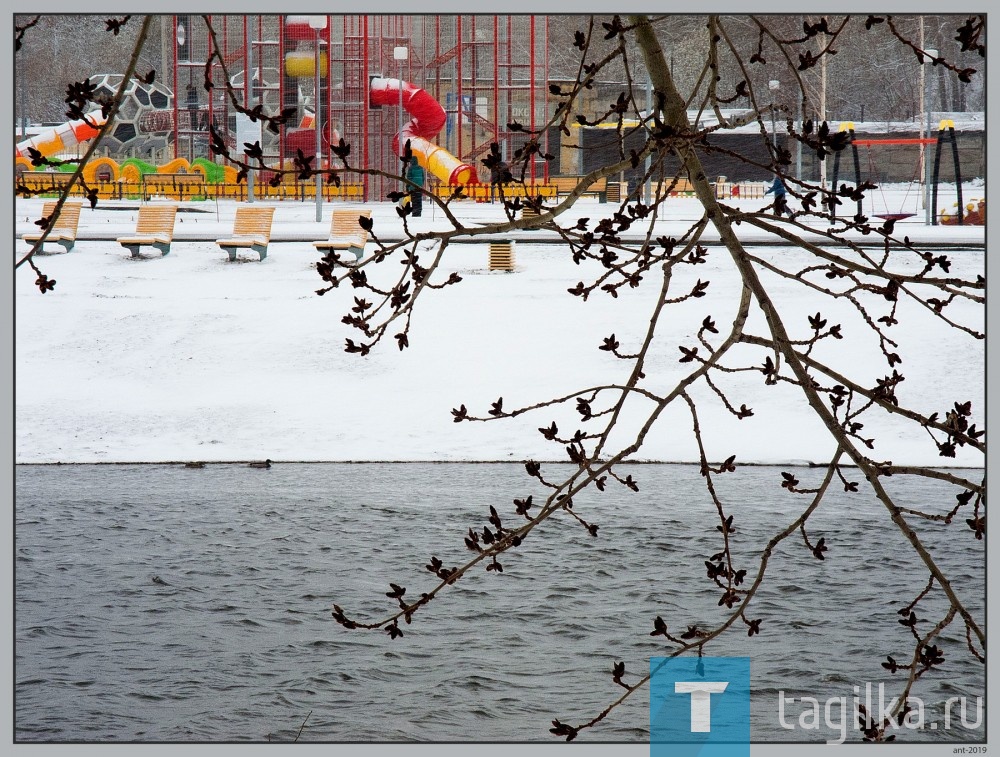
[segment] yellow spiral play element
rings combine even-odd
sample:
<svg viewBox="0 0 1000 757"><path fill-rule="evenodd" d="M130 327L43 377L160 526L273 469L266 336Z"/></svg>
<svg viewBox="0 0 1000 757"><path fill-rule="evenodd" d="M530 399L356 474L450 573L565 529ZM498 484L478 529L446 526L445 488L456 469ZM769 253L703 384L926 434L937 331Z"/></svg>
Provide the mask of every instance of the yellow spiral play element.
<svg viewBox="0 0 1000 757"><path fill-rule="evenodd" d="M157 173L191 173L191 166L187 159L183 158L177 158L157 168Z"/></svg>
<svg viewBox="0 0 1000 757"><path fill-rule="evenodd" d="M138 166L133 163L128 163L122 167L119 178L125 182L135 184L141 183L141 172Z"/></svg>
<svg viewBox="0 0 1000 757"><path fill-rule="evenodd" d="M964 205L965 207L963 214L963 224L968 225L985 225L986 204L985 199L973 198ZM958 203L953 203L950 209L944 208L939 213L939 223L943 225L958 225Z"/></svg>
<svg viewBox="0 0 1000 757"><path fill-rule="evenodd" d="M110 173L111 181L117 182L120 176L121 171L118 163L112 159L107 157L99 157L90 159L83 170L83 179L87 184L92 185L97 183L99 174L106 174Z"/></svg>
<svg viewBox="0 0 1000 757"><path fill-rule="evenodd" d="M474 182L475 177L473 167L461 161L453 155L442 148L420 137L412 137L410 140L412 152L420 164L430 173L450 185L460 185Z"/></svg>

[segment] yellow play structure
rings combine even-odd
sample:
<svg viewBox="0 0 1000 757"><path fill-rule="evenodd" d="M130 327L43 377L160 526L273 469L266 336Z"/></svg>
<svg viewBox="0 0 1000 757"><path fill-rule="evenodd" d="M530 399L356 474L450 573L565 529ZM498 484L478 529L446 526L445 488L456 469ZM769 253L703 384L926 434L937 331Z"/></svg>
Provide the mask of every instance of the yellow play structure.
<svg viewBox="0 0 1000 757"><path fill-rule="evenodd" d="M962 222L963 225L985 225L986 211L986 200L983 198L972 198L965 204ZM953 203L950 209L942 209L939 214L939 223L943 225L958 225L958 203Z"/></svg>
<svg viewBox="0 0 1000 757"><path fill-rule="evenodd" d="M247 183L237 181L237 170L231 166L221 166L201 158L191 162L184 158L177 158L157 167L134 158L119 162L107 157L95 157L85 166L82 177L88 187L96 190L101 199L149 199L156 197L174 200L247 199ZM35 170L28 158L17 156L15 160L16 186L22 186L31 193L43 196L56 195L68 184L75 170L75 165L64 166L59 170ZM311 181L296 181L293 174L287 174L273 186L269 180L258 181L255 186L255 196L262 199L287 199L302 200L315 197L315 184ZM322 187L326 199L358 199L363 196L363 186L359 183ZM83 195L84 190L78 183L74 188L73 194Z"/></svg>

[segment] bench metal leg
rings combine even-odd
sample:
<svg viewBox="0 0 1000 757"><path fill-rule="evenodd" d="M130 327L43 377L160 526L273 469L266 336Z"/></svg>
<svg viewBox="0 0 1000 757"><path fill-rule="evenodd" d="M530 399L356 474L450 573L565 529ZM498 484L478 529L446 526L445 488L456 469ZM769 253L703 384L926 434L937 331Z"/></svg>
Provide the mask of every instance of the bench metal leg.
<svg viewBox="0 0 1000 757"><path fill-rule="evenodd" d="M154 244L153 247L159 251L160 251L162 256L166 256L170 250L170 244Z"/></svg>
<svg viewBox="0 0 1000 757"><path fill-rule="evenodd" d="M267 250L266 246L255 245L253 249L258 252L260 260L262 261L266 258Z"/></svg>
<svg viewBox="0 0 1000 757"><path fill-rule="evenodd" d="M223 249L228 253L229 261L232 262L236 262L236 257L237 249L234 247L224 247Z"/></svg>
<svg viewBox="0 0 1000 757"><path fill-rule="evenodd" d="M74 245L74 240L61 240L57 242L57 243L64 247L64 251L68 252L73 249Z"/></svg>
<svg viewBox="0 0 1000 757"><path fill-rule="evenodd" d="M132 258L140 258L139 251L139 245L122 245L128 249Z"/></svg>

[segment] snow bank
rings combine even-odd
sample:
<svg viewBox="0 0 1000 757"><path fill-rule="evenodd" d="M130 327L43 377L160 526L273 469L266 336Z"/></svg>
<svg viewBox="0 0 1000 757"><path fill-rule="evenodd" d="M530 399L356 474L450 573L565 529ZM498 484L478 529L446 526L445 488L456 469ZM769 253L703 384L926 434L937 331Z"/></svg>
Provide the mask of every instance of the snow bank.
<svg viewBox="0 0 1000 757"><path fill-rule="evenodd" d="M179 213L174 247L167 257L133 261L113 237L133 231L136 205L107 203L83 214L80 240L71 253L40 256L37 262L58 286L42 296L27 265L16 272L16 459L17 463L203 460L483 460L564 459L563 446L547 442L536 429L554 421L570 434L580 423L572 405L487 423L453 423L451 410L462 404L482 416L501 395L507 411L602 383L624 382L630 365L597 348L613 332L626 352L634 351L650 315L657 287L652 278L617 299L599 295L585 303L565 291L597 269L574 266L561 246L530 243L532 231L518 235L516 273L488 272L486 243L449 247L439 277L459 272L462 284L429 293L416 310L408 350L399 353L391 340L364 358L344 353L344 340L357 334L340 322L355 294L349 286L318 298L317 256L309 241L273 241L265 262L250 255L233 264L211 239L230 233L235 204L190 203ZM710 456L749 462L826 461L834 446L794 388L765 386L760 373L735 373L718 378L733 404L753 407L754 417L737 421L702 383L695 388ZM904 360L900 400L923 412L944 412L956 401L972 400L975 420L984 423L984 344L968 336L951 334L925 309L903 302L891 333ZM696 346L695 333L705 316L712 315L724 334L731 317L737 281L726 251L715 247L704 265L684 268L675 277L673 292L684 293L698 279L711 281L707 295L670 310L646 370L649 389L666 390L684 373L677 344ZM830 323L841 322L848 340L819 347L816 353L869 387L890 371L876 346L861 322L848 306L820 301L805 287L764 274L793 334L808 338L807 316L821 310ZM927 435L881 413L863 429L879 438L871 457L900 464L982 464L981 457L960 449L957 460L942 460ZM637 457L646 460L696 460L686 404L667 411ZM317 225L312 204L279 203L273 240L325 239L330 209ZM982 242L983 228L924 227L914 221L904 231L916 240ZM656 233L679 234L698 213L695 200L677 200ZM953 275L974 276L985 269L981 248L950 252ZM611 448L629 443L649 403L630 402ZM471 225L499 218L499 206L462 204L463 221ZM376 231L399 233L401 226L391 204L375 204ZM38 214L41 200L17 200L16 233L24 233ZM982 330L983 310L956 303L948 312L963 323ZM774 247L759 250L766 257L807 264L801 251ZM728 365L762 364L764 352L741 347ZM596 218L612 206L584 200L572 213ZM417 230L443 226L443 217L432 212L415 221ZM766 327L756 313L747 331L764 336ZM397 276L399 268L390 262L372 276Z"/></svg>

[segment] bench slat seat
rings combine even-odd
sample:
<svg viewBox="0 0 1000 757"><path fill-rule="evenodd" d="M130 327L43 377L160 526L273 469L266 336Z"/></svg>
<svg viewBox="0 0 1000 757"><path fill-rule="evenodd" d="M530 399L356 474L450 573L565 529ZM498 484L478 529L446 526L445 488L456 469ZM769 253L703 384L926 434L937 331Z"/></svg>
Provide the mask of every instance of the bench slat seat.
<svg viewBox="0 0 1000 757"><path fill-rule="evenodd" d="M245 205L237 206L234 224L233 233L230 237L216 240L217 244L227 252L230 261L235 261L238 250L247 249L257 252L262 262L266 257L270 239L273 219L275 208Z"/></svg>
<svg viewBox="0 0 1000 757"><path fill-rule="evenodd" d="M68 201L63 204L58 217L52 224L44 243L56 243L62 245L67 253L74 247L77 234L82 203ZM43 231L33 232L22 233L22 239L27 242L34 243L42 239L44 235ZM42 217L50 218L55 211L57 201L43 203Z"/></svg>
<svg viewBox="0 0 1000 757"><path fill-rule="evenodd" d="M139 208L135 234L130 236L119 237L117 241L129 250L133 258L140 258L139 249L144 246L150 246L160 251L163 256L169 253L172 240L177 209L177 205L144 205Z"/></svg>
<svg viewBox="0 0 1000 757"><path fill-rule="evenodd" d="M267 238L258 236L241 236L217 240L218 244L224 247L252 247L266 245L270 242Z"/></svg>
<svg viewBox="0 0 1000 757"><path fill-rule="evenodd" d="M172 242L172 237L168 235L142 235L144 236L121 237L116 240L123 245L154 245L158 244L163 245L168 245Z"/></svg>
<svg viewBox="0 0 1000 757"><path fill-rule="evenodd" d="M362 228L359 223L360 217L371 218L371 210L334 209L331 221L330 238L322 241L313 242L314 247L323 251L336 251L345 250L354 254L356 261L360 261L369 237L368 231Z"/></svg>

